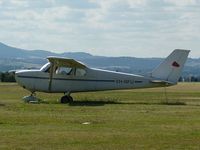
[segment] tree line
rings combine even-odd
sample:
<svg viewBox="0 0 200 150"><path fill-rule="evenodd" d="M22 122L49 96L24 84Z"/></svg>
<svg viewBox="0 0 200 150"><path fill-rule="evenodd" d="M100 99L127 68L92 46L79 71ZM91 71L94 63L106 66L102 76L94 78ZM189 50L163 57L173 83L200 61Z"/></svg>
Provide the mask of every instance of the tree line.
<svg viewBox="0 0 200 150"><path fill-rule="evenodd" d="M178 80L181 82L200 82L200 76L197 76L189 75L185 77L182 77Z"/></svg>
<svg viewBox="0 0 200 150"><path fill-rule="evenodd" d="M16 82L14 73L4 72L0 72L0 81L3 82Z"/></svg>

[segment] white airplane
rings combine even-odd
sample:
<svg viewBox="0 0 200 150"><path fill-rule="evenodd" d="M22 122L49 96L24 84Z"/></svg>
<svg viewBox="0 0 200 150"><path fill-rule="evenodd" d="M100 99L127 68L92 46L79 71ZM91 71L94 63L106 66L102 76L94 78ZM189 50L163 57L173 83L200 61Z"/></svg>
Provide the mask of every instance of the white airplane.
<svg viewBox="0 0 200 150"><path fill-rule="evenodd" d="M187 58L190 51L186 50L176 49L156 68L148 75L144 76L117 72L98 69L90 68L84 64L73 59L64 58L56 57L49 57L47 58L49 62L43 66L40 70L23 70L15 72L15 77L18 84L32 93L31 96L27 97L28 101L34 101L33 95L37 91L41 92L54 93L64 93L64 95L61 99L61 103L66 103L74 101L70 95L71 93L80 92L98 91L111 90L130 89L145 88L160 87L169 86L177 84L178 80L180 76Z"/></svg>

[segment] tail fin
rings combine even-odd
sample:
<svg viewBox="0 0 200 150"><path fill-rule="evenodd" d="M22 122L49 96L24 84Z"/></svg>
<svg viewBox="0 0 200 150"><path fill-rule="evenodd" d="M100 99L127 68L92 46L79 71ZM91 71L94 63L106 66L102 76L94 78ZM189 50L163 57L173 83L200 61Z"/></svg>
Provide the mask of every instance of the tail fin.
<svg viewBox="0 0 200 150"><path fill-rule="evenodd" d="M176 49L155 69L152 71L151 76L153 78L158 80L167 81L176 84L181 75L181 73L183 69L185 63L187 59L188 55L190 51L191 50L186 50Z"/></svg>

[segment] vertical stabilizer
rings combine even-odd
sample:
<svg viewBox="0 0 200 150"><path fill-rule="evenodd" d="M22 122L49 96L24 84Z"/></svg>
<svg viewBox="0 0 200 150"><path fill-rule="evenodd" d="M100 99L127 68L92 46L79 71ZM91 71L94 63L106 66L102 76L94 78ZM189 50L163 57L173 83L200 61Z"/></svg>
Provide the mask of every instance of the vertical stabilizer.
<svg viewBox="0 0 200 150"><path fill-rule="evenodd" d="M152 71L151 76L151 77L155 79L160 80L168 81L175 84L177 83L179 78L180 78L181 74L182 71L185 63L187 59L188 55L190 51L191 50L186 50L176 49L155 69Z"/></svg>

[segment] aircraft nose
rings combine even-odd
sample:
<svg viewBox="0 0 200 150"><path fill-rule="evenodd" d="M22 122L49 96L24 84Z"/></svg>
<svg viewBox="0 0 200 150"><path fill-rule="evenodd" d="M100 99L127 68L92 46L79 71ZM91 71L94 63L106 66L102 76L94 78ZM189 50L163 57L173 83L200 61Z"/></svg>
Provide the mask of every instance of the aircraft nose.
<svg viewBox="0 0 200 150"><path fill-rule="evenodd" d="M26 88L27 84L27 82L24 78L24 76L25 78L28 72L25 70L21 70L23 71L19 71L15 72L15 79L18 84L24 88Z"/></svg>
<svg viewBox="0 0 200 150"><path fill-rule="evenodd" d="M22 85L21 78L20 80L20 75L23 73L19 72L15 72L15 78L16 82L20 85Z"/></svg>
<svg viewBox="0 0 200 150"><path fill-rule="evenodd" d="M25 89L30 90L28 91L34 92L35 88L35 81L32 76L36 75L38 72L39 71L24 70L20 71L18 71L15 73L15 77L16 81L19 85Z"/></svg>
<svg viewBox="0 0 200 150"><path fill-rule="evenodd" d="M18 84L19 85L25 89L30 89L31 84L29 84L29 83L26 79L25 77L29 74L28 73L25 69L24 71L19 71L15 72L15 79Z"/></svg>

